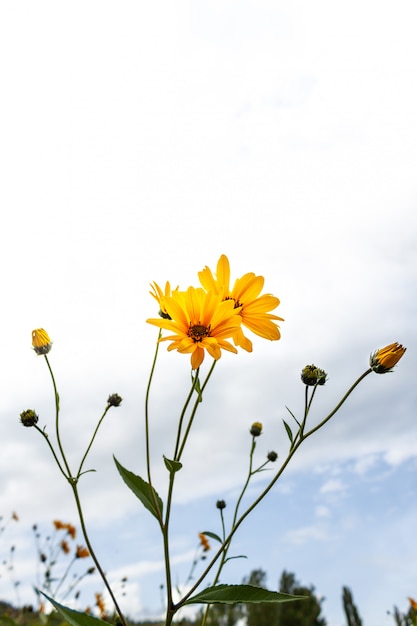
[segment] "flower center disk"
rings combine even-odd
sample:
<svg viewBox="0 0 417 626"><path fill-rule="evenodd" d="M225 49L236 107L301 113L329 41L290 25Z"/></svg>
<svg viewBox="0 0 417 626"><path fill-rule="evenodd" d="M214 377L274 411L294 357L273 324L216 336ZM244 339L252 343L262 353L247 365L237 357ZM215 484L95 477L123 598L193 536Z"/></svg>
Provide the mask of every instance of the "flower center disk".
<svg viewBox="0 0 417 626"><path fill-rule="evenodd" d="M210 337L210 326L198 325L200 324L194 325L190 324L188 332L188 336L195 342L201 342L204 337Z"/></svg>

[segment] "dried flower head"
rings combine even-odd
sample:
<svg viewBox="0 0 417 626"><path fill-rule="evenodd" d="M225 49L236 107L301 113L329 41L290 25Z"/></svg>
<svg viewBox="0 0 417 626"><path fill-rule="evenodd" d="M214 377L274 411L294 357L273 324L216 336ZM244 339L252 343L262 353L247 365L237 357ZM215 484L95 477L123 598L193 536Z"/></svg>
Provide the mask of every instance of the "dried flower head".
<svg viewBox="0 0 417 626"><path fill-rule="evenodd" d="M216 501L216 507L220 510L226 508L226 503L223 499Z"/></svg>
<svg viewBox="0 0 417 626"><path fill-rule="evenodd" d="M374 352L370 358L370 365L373 371L379 374L390 372L402 357L406 350L402 345L396 342Z"/></svg>
<svg viewBox="0 0 417 626"><path fill-rule="evenodd" d="M277 460L278 456L278 454L274 451L269 451L267 455L267 459L272 462L275 462Z"/></svg>
<svg viewBox="0 0 417 626"><path fill-rule="evenodd" d="M121 405L122 400L121 396L115 393L116 394L111 394L108 398L107 402L109 406L117 407Z"/></svg>
<svg viewBox="0 0 417 626"><path fill-rule="evenodd" d="M31 427L35 425L38 421L38 416L35 412L34 410L29 409L24 411L20 414L20 420L22 424L26 427Z"/></svg>
<svg viewBox="0 0 417 626"><path fill-rule="evenodd" d="M32 344L33 348L38 355L45 355L49 353L52 347L52 343L48 334L44 329L40 328L32 331Z"/></svg>

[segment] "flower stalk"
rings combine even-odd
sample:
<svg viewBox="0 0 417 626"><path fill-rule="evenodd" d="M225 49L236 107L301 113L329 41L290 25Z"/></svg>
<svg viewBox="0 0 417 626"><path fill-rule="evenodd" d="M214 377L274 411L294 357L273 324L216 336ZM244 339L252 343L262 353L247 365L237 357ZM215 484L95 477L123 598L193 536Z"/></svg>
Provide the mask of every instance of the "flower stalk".
<svg viewBox="0 0 417 626"><path fill-rule="evenodd" d="M166 589L165 626L171 626L176 613L190 600L201 600L201 595L192 598L216 565L212 588L217 592L222 571L226 563L233 538L241 525L273 488L304 441L326 425L339 410L362 380L372 372L379 374L391 372L407 350L401 344L393 343L373 353L370 358L369 368L358 377L331 411L314 426L309 427L309 415L319 387L326 383L327 373L314 365L308 365L301 371L301 380L305 386L303 414L299 418L289 411L297 427L283 422L290 442L286 456L256 497L247 505L243 505L250 483L255 475L268 469L278 458L276 451L270 451L263 462L257 465L255 461L257 442L263 431L262 422L254 422L250 429L251 440L247 472L232 512L230 527L226 529L224 514L225 502L219 499L216 505L220 512L221 538L207 530L200 534L201 547L205 553L210 547L206 534L220 542L220 546L214 553L196 580L191 584L197 564L195 556L186 584L191 585L175 603L174 598L170 532L177 472L182 469L182 461L207 386L224 351L237 355L238 348L252 353L252 342L245 334L248 330L259 337L273 341L280 340L280 329L277 322L284 320L273 313L280 303L279 299L268 293L262 293L265 278L250 272L231 282L228 257L221 255L214 274L207 266L198 274L200 286L171 290L170 283L166 282L164 291L154 282L151 286L151 295L159 304L159 318L148 318L148 323L158 328L158 336L145 394L145 453L147 482L115 461L120 474L135 495L156 519L160 529L164 556ZM165 466L169 472L164 503L154 488L152 473L150 398L161 342L168 342L168 352L174 351L190 356L191 382L176 423L172 458L164 457ZM60 471L70 485L86 545L77 552L77 557L82 558L89 553L111 598L122 626L127 626L126 620L90 541L78 488L79 478L88 471L84 467L99 430L110 408L120 406L122 399L118 394L110 395L105 408L95 427L78 467L76 474L72 474L60 435L60 401L56 381L48 356L52 346L48 333L43 328L32 332L32 345L37 355L44 357L51 377L54 392L56 449L46 431L38 426L38 417L34 410L29 409L20 414L22 425L35 428L45 440ZM213 359L202 384L200 380L201 369L207 353ZM210 606L206 597L206 610L203 617L203 626L207 623ZM209 602L224 601L210 595ZM245 602L247 598L243 597L233 601Z"/></svg>

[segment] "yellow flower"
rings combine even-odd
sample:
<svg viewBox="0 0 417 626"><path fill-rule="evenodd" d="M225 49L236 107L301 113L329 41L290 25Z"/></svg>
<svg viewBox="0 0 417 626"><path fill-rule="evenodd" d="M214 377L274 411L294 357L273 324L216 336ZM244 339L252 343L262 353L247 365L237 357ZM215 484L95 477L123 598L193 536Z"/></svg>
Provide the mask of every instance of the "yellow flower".
<svg viewBox="0 0 417 626"><path fill-rule="evenodd" d="M374 372L381 374L389 372L395 366L405 353L406 348L396 342L376 351L370 358L370 365Z"/></svg>
<svg viewBox="0 0 417 626"><path fill-rule="evenodd" d="M48 334L44 329L40 328L32 331L32 344L33 348L38 355L46 355L50 351L52 347L52 343Z"/></svg>
<svg viewBox="0 0 417 626"><path fill-rule="evenodd" d="M253 273L248 273L236 280L232 289L230 287L230 265L227 257L222 255L217 264L216 278L207 266L198 274L201 285L208 291L214 291L223 300L233 300L235 307L239 307L242 325L261 337L272 340L280 340L280 331L275 321L283 321L283 319L269 312L279 306L280 300L270 294L260 295L264 285L264 278ZM233 340L235 344L250 352L252 351L252 343L243 333L242 329L238 328L233 336Z"/></svg>
<svg viewBox="0 0 417 626"><path fill-rule="evenodd" d="M90 556L90 554L89 550L85 547L81 546L77 546L76 551L75 557L78 559L79 558L86 558Z"/></svg>
<svg viewBox="0 0 417 626"><path fill-rule="evenodd" d="M241 320L238 314L239 309L235 308L234 302L229 300L221 302L216 294L212 292L206 292L201 288L189 287L186 292L173 291L170 297L164 297L164 306L170 319L166 318L158 319L148 319L146 322L174 333L166 337L162 337L161 341L172 341L167 350L177 350L181 353L191 354L191 365L193 370L199 368L204 358L205 350L216 360L221 357L221 349L237 353L233 345L226 340L234 335L240 326Z"/></svg>
<svg viewBox="0 0 417 626"><path fill-rule="evenodd" d="M202 547L204 552L206 552L210 550L210 544L205 534L203 533L199 533L199 535L200 543Z"/></svg>
<svg viewBox="0 0 417 626"><path fill-rule="evenodd" d="M408 599L411 607L413 609L416 611L417 611L417 603L413 598L409 597Z"/></svg>
<svg viewBox="0 0 417 626"><path fill-rule="evenodd" d="M62 540L60 544L61 548L65 554L68 554L70 551L70 549L67 541L66 540Z"/></svg>
<svg viewBox="0 0 417 626"><path fill-rule="evenodd" d="M160 308L159 314L162 318L166 319L170 319L169 315L166 310L164 302L165 298L169 298L171 295L171 289L170 284L167 280L164 293L156 282L151 283L152 292L151 290L150 293L156 300Z"/></svg>

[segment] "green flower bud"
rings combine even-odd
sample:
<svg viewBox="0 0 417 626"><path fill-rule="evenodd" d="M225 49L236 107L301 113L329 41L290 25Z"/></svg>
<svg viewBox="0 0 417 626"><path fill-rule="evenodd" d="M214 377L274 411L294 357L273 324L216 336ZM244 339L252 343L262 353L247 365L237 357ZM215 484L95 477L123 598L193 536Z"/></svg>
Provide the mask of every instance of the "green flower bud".
<svg viewBox="0 0 417 626"><path fill-rule="evenodd" d="M250 434L254 437L260 436L263 428L262 423L258 422L254 422L251 427L250 430Z"/></svg>
<svg viewBox="0 0 417 626"><path fill-rule="evenodd" d="M301 379L303 383L309 386L324 385L327 377L327 373L322 369L318 368L314 365L308 365L301 371Z"/></svg>
<svg viewBox="0 0 417 626"><path fill-rule="evenodd" d="M110 395L107 401L108 405L110 406L117 407L121 405L122 399L118 394L113 394L111 395Z"/></svg>
<svg viewBox="0 0 417 626"><path fill-rule="evenodd" d="M34 410L29 409L24 411L20 414L20 420L22 424L26 427L31 427L35 425L38 421L38 415L36 414Z"/></svg>

